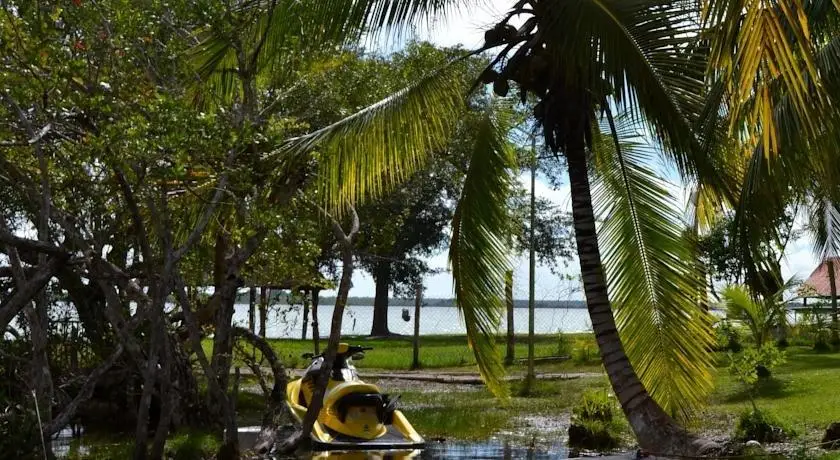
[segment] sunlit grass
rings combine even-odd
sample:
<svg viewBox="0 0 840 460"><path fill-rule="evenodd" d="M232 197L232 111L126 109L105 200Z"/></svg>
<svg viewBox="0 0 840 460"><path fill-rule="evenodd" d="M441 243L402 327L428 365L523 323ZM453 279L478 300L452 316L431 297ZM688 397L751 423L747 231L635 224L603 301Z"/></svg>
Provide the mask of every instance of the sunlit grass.
<svg viewBox="0 0 840 460"><path fill-rule="evenodd" d="M429 392L411 391L402 393L401 401L407 416L417 430L428 438L475 440L487 439L501 431L516 431L523 435L529 433L540 437L544 435L557 436L556 430L564 430L565 426L555 423L550 427L523 426L523 418L552 420L565 417L579 401L584 390L592 388L599 389L609 388L605 378L580 378L568 380L536 381L528 398L519 396L522 383L512 384L512 397L507 401L501 401L483 388L473 391ZM379 386L387 391L387 381L380 381ZM542 433L547 428L554 429L554 433Z"/></svg>
<svg viewBox="0 0 840 460"><path fill-rule="evenodd" d="M787 362L773 372L773 377L759 386L754 397L757 407L771 412L801 435L801 442L818 442L828 424L840 420L840 353L817 353L803 347L790 347ZM736 415L751 407L750 396L743 386L730 375L724 366L718 369L716 389L710 398L710 405L694 424L704 428L731 432Z"/></svg>
<svg viewBox="0 0 840 460"><path fill-rule="evenodd" d="M367 353L364 359L355 363L359 369L406 370L412 366L413 344L411 337L379 338L375 339L357 336L349 336L341 339L348 343L373 347L375 349ZM465 367L474 368L465 370L474 370L475 362L472 350L468 346L465 336L436 335L420 337L420 366L425 369L460 368ZM597 359L597 351L591 334L565 334L571 341L571 349L562 349L558 334L535 335L535 357L555 356L568 353L574 354L578 348L585 355L582 359L591 363L593 358ZM311 340L288 339L268 339L271 345L286 367L291 368L305 368L310 361L301 357L302 353L312 352L314 348ZM526 358L528 353L527 336L516 336L515 355L517 359ZM212 339L205 339L202 344L205 351L208 355L212 349ZM573 366L565 364L559 366L551 364L545 369L566 370ZM499 337L499 352L504 354L504 338ZM321 351L326 345L326 339L321 339ZM251 353L251 348L243 343L246 353ZM517 363L513 368L521 367L522 363ZM597 364L589 369L598 369Z"/></svg>

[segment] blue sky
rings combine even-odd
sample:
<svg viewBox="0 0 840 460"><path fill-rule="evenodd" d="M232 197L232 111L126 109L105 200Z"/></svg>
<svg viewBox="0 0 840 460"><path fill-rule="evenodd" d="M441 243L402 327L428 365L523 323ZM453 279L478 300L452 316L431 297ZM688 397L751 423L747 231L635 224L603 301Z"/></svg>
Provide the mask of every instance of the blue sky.
<svg viewBox="0 0 840 460"><path fill-rule="evenodd" d="M507 0L489 0L483 5L451 15L447 21L437 21L426 27L417 28L409 38L427 40L442 46L452 46L460 44L467 48L475 48L483 44L483 33L497 21L511 2ZM583 299L578 286L560 279L546 267L537 266L535 279L535 299L541 300ZM807 277L818 262L811 252L810 240L804 237L790 242L782 262L783 275L786 279L792 276ZM444 272L427 278L425 283L426 297L453 297L451 274ZM549 199L566 211L570 211L568 185L564 183L559 189L554 190L545 182L538 180L536 188L537 196ZM528 255L513 260L514 276L514 297L527 298ZM366 273L360 271L354 274L352 296L374 296L373 279ZM678 207L684 208L688 193L683 183L671 183L673 195L678 198ZM433 268L447 269L446 249L428 260ZM565 274L579 275L578 260L570 260ZM797 216L797 227L801 228L806 216ZM527 175L520 177L523 186L527 186L529 182ZM673 175L668 174L669 179L674 180ZM392 43L387 48L395 47Z"/></svg>

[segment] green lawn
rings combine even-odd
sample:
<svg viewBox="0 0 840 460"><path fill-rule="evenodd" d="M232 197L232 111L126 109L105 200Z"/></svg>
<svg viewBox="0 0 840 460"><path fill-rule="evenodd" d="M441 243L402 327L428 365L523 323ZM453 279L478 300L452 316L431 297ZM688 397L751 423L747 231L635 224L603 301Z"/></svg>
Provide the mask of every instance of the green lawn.
<svg viewBox="0 0 840 460"><path fill-rule="evenodd" d="M772 379L760 385L755 401L758 408L768 410L799 433L804 440L818 442L823 431L830 422L840 421L840 353L817 353L805 347L792 347L787 350L788 360L775 371ZM708 427L720 429L732 425L733 414L737 414L751 407L749 395L740 384L731 377L724 367L718 370L716 390L710 397L710 406L701 418Z"/></svg>
<svg viewBox="0 0 840 460"><path fill-rule="evenodd" d="M510 400L500 401L482 388L465 391L450 391L445 386L429 391L420 384L400 390L407 415L418 430L428 438L480 440L495 436L532 437L545 440L556 439L566 427L571 408L579 402L582 392L588 388L609 388L605 377L591 377L572 380L537 382L531 396L520 397L521 382L513 383ZM787 350L787 362L774 371L773 377L759 387L755 401L759 409L768 410L797 433L793 445L804 446L818 443L826 426L833 421L840 421L840 353L817 353L805 347L792 347ZM720 354L715 391L709 396L709 405L688 423L694 432L727 436L732 434L738 415L752 405L744 388L729 375L726 355ZM538 372L601 372L592 334L567 335L562 342L556 334L536 337L536 356L570 355L574 358L566 362L538 365ZM474 371L474 358L463 336L432 336L421 339L421 362L425 368L437 370ZM372 339L348 336L347 342L375 347L357 366L364 369L405 370L411 365L412 346L410 338ZM299 355L311 349L311 342L296 340L271 340L271 344L288 366L300 368L307 363ZM525 337L518 337L516 351L518 359L527 356ZM508 369L510 373L522 372L525 366L518 364ZM389 391L388 381L375 382L385 391ZM632 439L625 426L626 437ZM500 350L505 348L500 338ZM541 427L542 420L549 424Z"/></svg>
<svg viewBox="0 0 840 460"><path fill-rule="evenodd" d="M507 403L495 399L487 391L431 393L417 392L403 392L403 399L407 405L406 412L418 430L426 436L462 439L485 439L494 434L516 432L526 435L531 431L539 440L540 431L522 425L523 419L545 416L562 421L578 401L583 390L590 388L608 389L608 382L604 377L559 381L538 381L533 396L523 397L516 395L522 384L515 384L512 390L513 396ZM788 350L788 361L775 372L773 378L761 386L756 401L758 407L773 413L797 433L792 445L803 446L818 443L826 426L833 421L840 421L840 353L817 353L805 348L796 347ZM717 388L709 399L709 405L689 424L694 431L717 435L731 435L738 414L751 406L747 394L730 376L724 364L717 371ZM387 390L387 382L380 382L380 386ZM824 458L840 458L840 454L832 455ZM727 361L722 355L721 363Z"/></svg>
<svg viewBox="0 0 840 460"><path fill-rule="evenodd" d="M468 346L465 336L436 335L421 337L420 354L421 367L428 369L433 369L467 367L471 369L476 364L472 351ZM412 362L412 340L408 337L399 337L383 339L374 339L350 336L342 339L348 343L374 347L374 350L367 352L364 359L355 363L358 368L393 370L408 370ZM565 334L565 344L561 344L558 334L535 336L535 356L542 357L572 354L578 358L578 362L591 362L597 359L597 349L590 334ZM314 351L311 340L281 339L269 339L272 347L288 368L302 368L308 366L308 360L301 358L302 353ZM527 336L517 336L515 354L517 358L525 358L527 354ZM212 347L212 341L206 338L203 343L205 351L209 353ZM499 338L500 351L504 354L504 339ZM326 340L321 340L321 347L326 346Z"/></svg>

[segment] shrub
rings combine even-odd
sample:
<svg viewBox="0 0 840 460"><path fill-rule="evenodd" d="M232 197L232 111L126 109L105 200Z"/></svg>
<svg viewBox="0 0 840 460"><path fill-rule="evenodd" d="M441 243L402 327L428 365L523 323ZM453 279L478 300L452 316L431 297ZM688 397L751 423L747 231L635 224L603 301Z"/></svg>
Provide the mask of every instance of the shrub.
<svg viewBox="0 0 840 460"><path fill-rule="evenodd" d="M573 348L573 341L571 337L567 334L560 332L558 335L558 341L557 356L571 356Z"/></svg>
<svg viewBox="0 0 840 460"><path fill-rule="evenodd" d="M19 405L9 405L0 409L0 433L4 433L0 437L0 451L9 458L28 458L36 452L41 450L41 444L35 411Z"/></svg>
<svg viewBox="0 0 840 460"><path fill-rule="evenodd" d="M765 345L760 348L751 347L746 349L741 353L736 355L730 353L729 357L730 361L729 370L740 382L749 387L754 386L760 379L769 378L772 372L772 369L781 364L785 361L785 353L772 345Z"/></svg>
<svg viewBox="0 0 840 460"><path fill-rule="evenodd" d="M219 441L212 435L205 433L184 433L176 436L168 441L166 445L166 457L175 460L200 460L213 458L218 450L220 445Z"/></svg>
<svg viewBox="0 0 840 460"><path fill-rule="evenodd" d="M589 390L584 393L580 404L572 409L572 422L568 430L570 447L600 450L617 448L620 444L620 438L618 434L620 428L614 417L615 411L615 404L611 396L604 391L593 391Z"/></svg>
<svg viewBox="0 0 840 460"><path fill-rule="evenodd" d="M600 421L609 422L613 420L614 410L614 403L612 399L606 391L597 391L587 390L583 395L581 403L577 406L573 408L573 417L579 420Z"/></svg>
<svg viewBox="0 0 840 460"><path fill-rule="evenodd" d="M596 346L587 340L579 340L576 341L574 349L572 350L571 357L572 361L576 364L589 364L600 361L599 352Z"/></svg>
<svg viewBox="0 0 840 460"><path fill-rule="evenodd" d="M714 329L716 338L716 349L719 351L729 351L735 353L739 353L742 349L741 338L737 328L732 325L729 321L724 319L718 322Z"/></svg>
<svg viewBox="0 0 840 460"><path fill-rule="evenodd" d="M793 434L789 429L770 413L756 408L752 408L742 412L737 423L735 435L736 439L743 441L754 440L763 443L768 443L781 442L785 440Z"/></svg>
<svg viewBox="0 0 840 460"><path fill-rule="evenodd" d="M605 450L614 449L620 446L619 439L613 433L614 429L612 424L599 421L579 421L571 424L568 431L569 439L569 446L586 449L599 450Z"/></svg>

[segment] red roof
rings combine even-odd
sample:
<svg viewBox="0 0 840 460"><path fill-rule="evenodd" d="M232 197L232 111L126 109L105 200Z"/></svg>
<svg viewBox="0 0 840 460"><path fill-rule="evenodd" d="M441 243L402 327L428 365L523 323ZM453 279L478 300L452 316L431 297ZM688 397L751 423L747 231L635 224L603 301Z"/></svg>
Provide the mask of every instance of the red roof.
<svg viewBox="0 0 840 460"><path fill-rule="evenodd" d="M840 294L840 257L829 258L824 259L803 284L799 292L806 297L831 297L831 292L828 267L828 262L830 259L833 263L836 289Z"/></svg>

